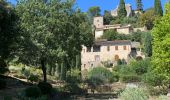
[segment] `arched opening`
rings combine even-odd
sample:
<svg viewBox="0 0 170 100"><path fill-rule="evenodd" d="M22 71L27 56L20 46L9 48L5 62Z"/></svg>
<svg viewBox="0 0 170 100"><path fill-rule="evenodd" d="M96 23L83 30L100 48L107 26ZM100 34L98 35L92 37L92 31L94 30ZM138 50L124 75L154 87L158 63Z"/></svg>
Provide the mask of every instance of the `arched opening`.
<svg viewBox="0 0 170 100"><path fill-rule="evenodd" d="M118 61L119 60L119 56L117 55L115 55L115 61Z"/></svg>

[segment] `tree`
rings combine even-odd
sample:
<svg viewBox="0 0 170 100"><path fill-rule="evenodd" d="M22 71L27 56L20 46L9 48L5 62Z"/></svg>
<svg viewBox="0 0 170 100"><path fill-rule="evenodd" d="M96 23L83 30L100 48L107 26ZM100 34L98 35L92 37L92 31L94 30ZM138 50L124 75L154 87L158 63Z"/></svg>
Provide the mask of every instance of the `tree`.
<svg viewBox="0 0 170 100"><path fill-rule="evenodd" d="M4 68L8 66L7 65L6 60L8 59L9 61L9 58L13 57L13 54L17 47L16 48L17 44L17 40L19 39L17 39L19 35L17 32L18 31L17 28L17 15L15 13L15 9L9 4L5 1L4 0L0 0L0 67L3 67L1 68L0 69L0 71L4 69Z"/></svg>
<svg viewBox="0 0 170 100"><path fill-rule="evenodd" d="M162 6L161 5L161 1L159 0L155 0L154 3L154 14L158 16L162 16L163 14Z"/></svg>
<svg viewBox="0 0 170 100"><path fill-rule="evenodd" d="M169 36L170 30L169 31L170 23L170 13L165 13L163 17L156 21L154 27L152 31L153 41L153 51L152 60L154 71L155 71L160 75L166 77L166 78L169 82L170 76L170 58L169 60L170 54L170 34ZM165 7L166 11L166 12L170 12L170 3L167 3Z"/></svg>
<svg viewBox="0 0 170 100"><path fill-rule="evenodd" d="M73 1L64 1L66 2L60 1L50 0L47 2L45 2L41 0L29 1L31 0L21 0L17 5L17 12L20 17L20 21L19 25L22 30L21 33L22 35L21 48L18 54L19 58L19 60L28 65L39 66L41 66L43 72L44 80L45 82L46 80L46 66L47 64L52 65L50 64L52 61L54 66L56 62L59 66L59 70L60 79L65 80L66 76L66 71L70 68L72 60L76 60L76 55L80 53L81 49L81 45L82 45L86 43L92 43L92 38L85 40L87 36L91 36L89 31L92 28L88 29L90 25L87 20L87 16L78 9L73 9L74 3Z"/></svg>
<svg viewBox="0 0 170 100"><path fill-rule="evenodd" d="M154 13L154 9L152 8L147 10L146 9L145 13L141 14L141 16L139 18L138 24L141 26L146 26L148 30L151 30L153 28L155 19L157 18Z"/></svg>
<svg viewBox="0 0 170 100"><path fill-rule="evenodd" d="M144 51L145 49L146 56L151 57L152 55L152 37L150 33L145 33L144 42Z"/></svg>
<svg viewBox="0 0 170 100"><path fill-rule="evenodd" d="M96 6L92 6L94 7L90 7L87 12L90 17L96 17L102 15L100 14L101 10L100 7Z"/></svg>
<svg viewBox="0 0 170 100"><path fill-rule="evenodd" d="M127 13L124 0L120 0L119 6L118 9L118 17L122 18L127 16Z"/></svg>
<svg viewBox="0 0 170 100"><path fill-rule="evenodd" d="M142 0L136 0L136 2L137 10L142 11L143 11L143 7Z"/></svg>
<svg viewBox="0 0 170 100"><path fill-rule="evenodd" d="M109 25L113 19L113 17L109 11L105 10L104 13L104 25Z"/></svg>
<svg viewBox="0 0 170 100"><path fill-rule="evenodd" d="M100 13L101 11L100 7L96 6L92 6L94 7L90 7L87 12L88 18L89 16L89 21L92 22L93 22L93 18L101 15Z"/></svg>
<svg viewBox="0 0 170 100"><path fill-rule="evenodd" d="M115 40L117 38L117 34L118 34L116 31L112 30L106 30L103 35L102 37L103 39L107 39L109 41Z"/></svg>
<svg viewBox="0 0 170 100"><path fill-rule="evenodd" d="M169 5L170 1L169 0L169 3L165 4L165 8L164 9L166 14L170 13L170 9L169 11L170 7Z"/></svg>

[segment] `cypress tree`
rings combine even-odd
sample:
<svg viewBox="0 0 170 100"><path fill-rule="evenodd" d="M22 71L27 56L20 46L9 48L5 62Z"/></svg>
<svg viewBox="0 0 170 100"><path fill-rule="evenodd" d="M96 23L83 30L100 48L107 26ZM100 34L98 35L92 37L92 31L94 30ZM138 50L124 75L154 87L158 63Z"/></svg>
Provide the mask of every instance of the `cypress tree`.
<svg viewBox="0 0 170 100"><path fill-rule="evenodd" d="M151 57L152 55L152 37L150 33L145 33L144 44L144 49L147 57Z"/></svg>
<svg viewBox="0 0 170 100"><path fill-rule="evenodd" d="M159 0L155 0L154 3L154 14L159 16L163 16L163 12L161 4L161 1Z"/></svg>
<svg viewBox="0 0 170 100"><path fill-rule="evenodd" d="M120 0L120 1L118 9L118 17L122 17L120 18L125 17L127 16L127 13L124 0Z"/></svg>
<svg viewBox="0 0 170 100"><path fill-rule="evenodd" d="M81 54L77 54L79 55L76 55L76 67L77 69L81 69Z"/></svg>
<svg viewBox="0 0 170 100"><path fill-rule="evenodd" d="M143 11L143 7L142 0L136 0L136 2L137 10L142 11Z"/></svg>

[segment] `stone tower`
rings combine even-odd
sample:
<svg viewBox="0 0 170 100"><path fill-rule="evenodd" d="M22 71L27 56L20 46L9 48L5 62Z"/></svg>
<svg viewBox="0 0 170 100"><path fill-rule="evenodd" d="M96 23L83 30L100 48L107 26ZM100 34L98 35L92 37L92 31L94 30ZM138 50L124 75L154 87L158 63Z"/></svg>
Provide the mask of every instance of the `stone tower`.
<svg viewBox="0 0 170 100"><path fill-rule="evenodd" d="M103 17L94 17L93 21L93 25L94 25L96 29L103 28Z"/></svg>

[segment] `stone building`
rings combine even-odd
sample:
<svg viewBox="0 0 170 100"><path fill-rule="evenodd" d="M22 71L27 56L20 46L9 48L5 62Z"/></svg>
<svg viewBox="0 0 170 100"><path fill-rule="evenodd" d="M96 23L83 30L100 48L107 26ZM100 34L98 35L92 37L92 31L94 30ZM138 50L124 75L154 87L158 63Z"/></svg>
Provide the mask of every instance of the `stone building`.
<svg viewBox="0 0 170 100"><path fill-rule="evenodd" d="M114 64L120 59L124 59L127 63L130 57L131 51L131 42L127 40L122 40L108 41L104 40L102 41L96 41L94 45L91 47L87 47L83 46L81 54L81 60L82 64L81 68L82 70L87 69L87 70L91 68L97 67L98 66L102 66L102 62L107 61L108 61L113 64Z"/></svg>
<svg viewBox="0 0 170 100"><path fill-rule="evenodd" d="M132 16L133 13L132 9L131 4L125 4L126 9L127 13L127 17ZM111 11L111 15L114 17L118 16L118 5L117 8Z"/></svg>
<svg viewBox="0 0 170 100"><path fill-rule="evenodd" d="M131 25L123 25L119 24L109 25L104 25L103 22L103 17L101 16L99 17L94 17L93 24L95 27L95 37L96 39L101 37L103 34L105 30L113 29L114 30L121 34L129 34L133 31Z"/></svg>
<svg viewBox="0 0 170 100"><path fill-rule="evenodd" d="M128 40L117 40L113 41L101 40L100 41L96 41L92 47L88 47L84 46L82 47L81 56L81 61L82 65L81 66L81 70L88 70L92 68L100 66L104 66L103 63L104 62L108 62L114 66L115 65L116 65L118 60L122 60L126 62L124 63L128 63L131 58L133 58L140 57L145 58L145 56L142 52L140 48L140 43L138 42L132 42Z"/></svg>

